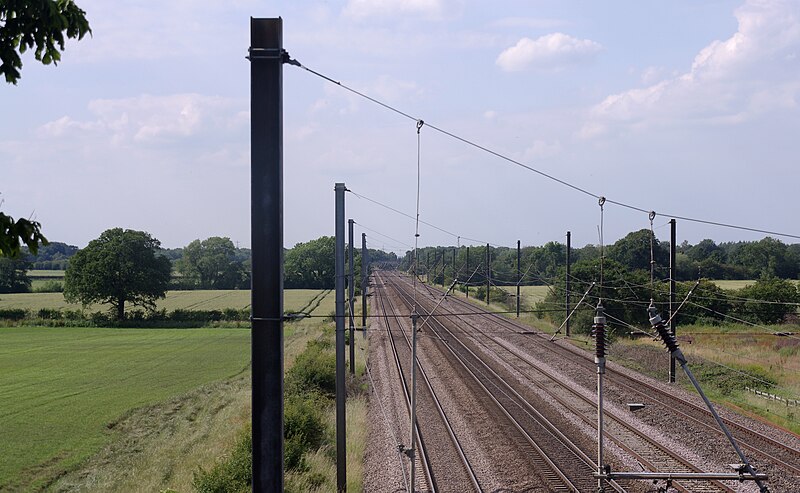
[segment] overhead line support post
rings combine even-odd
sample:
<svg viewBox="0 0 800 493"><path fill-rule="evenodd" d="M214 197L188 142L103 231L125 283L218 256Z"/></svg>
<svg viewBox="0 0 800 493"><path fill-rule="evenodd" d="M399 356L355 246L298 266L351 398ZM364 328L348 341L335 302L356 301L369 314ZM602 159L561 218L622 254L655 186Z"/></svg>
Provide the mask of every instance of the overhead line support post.
<svg viewBox="0 0 800 493"><path fill-rule="evenodd" d="M411 445L409 456L411 464L410 469L410 486L411 492L415 492L415 473L416 471L415 456L417 448L415 428L416 420L416 377L417 359L416 355L417 343L417 324L419 316L415 311L411 316L412 322L412 380L411 403L410 434L410 438L409 442Z"/></svg>
<svg viewBox="0 0 800 493"><path fill-rule="evenodd" d="M676 299L676 220L671 218L670 223L670 280L669 284L670 288L669 308L670 318L670 332L674 338L676 335L676 318L674 314ZM676 380L676 360L674 355L670 352L669 382L673 384Z"/></svg>
<svg viewBox="0 0 800 493"><path fill-rule="evenodd" d="M566 314L565 329L565 333L566 337L570 337L570 300L571 278L571 232L567 230L566 237L566 267L565 288L566 292L565 299Z"/></svg>
<svg viewBox="0 0 800 493"><path fill-rule="evenodd" d="M283 491L283 414L284 410L283 347L283 175L282 65L288 60L288 55L282 48L282 18L251 18L249 57L251 72L251 243L252 249L251 320L252 490L257 493Z"/></svg>
<svg viewBox="0 0 800 493"><path fill-rule="evenodd" d="M521 255L521 244L519 239L517 242L517 275L516 298L516 317L519 318L520 312L520 295L521 273L520 263Z"/></svg>
<svg viewBox="0 0 800 493"><path fill-rule="evenodd" d="M348 266L349 270L348 283L348 308L349 314L348 318L349 324L349 344L350 366L349 370L351 374L355 374L354 325L354 319L355 315L354 310L354 290L355 282L354 275L354 219L348 219Z"/></svg>
<svg viewBox="0 0 800 493"><path fill-rule="evenodd" d="M336 366L336 454L337 480L337 492L346 492L346 434L345 395L346 391L345 380L345 276L345 196L346 188L344 183L335 183L335 280Z"/></svg>
<svg viewBox="0 0 800 493"><path fill-rule="evenodd" d="M470 270L470 263L469 256L470 248L471 247L467 246L466 251L466 268L465 272L469 272ZM469 296L469 278L468 281L465 285L465 290L466 298L470 297Z"/></svg>
<svg viewBox="0 0 800 493"><path fill-rule="evenodd" d="M452 265L453 275L453 279L456 283L457 281L457 277L458 277L457 273L456 264L457 248L454 248L453 251Z"/></svg>
<svg viewBox="0 0 800 493"><path fill-rule="evenodd" d="M368 276L369 269L368 266L369 261L368 258L368 252L366 242L366 233L362 233L362 253L361 257L362 277L361 289L362 299L362 321L363 337L366 338L367 334L366 329L367 331L367 298Z"/></svg>
<svg viewBox="0 0 800 493"><path fill-rule="evenodd" d="M490 303L490 286L491 266L490 245L491 244L487 243L486 252L486 260L487 264L486 271L486 302L488 306Z"/></svg>
<svg viewBox="0 0 800 493"><path fill-rule="evenodd" d="M430 272L430 250L426 250L426 281L430 281L429 270Z"/></svg>

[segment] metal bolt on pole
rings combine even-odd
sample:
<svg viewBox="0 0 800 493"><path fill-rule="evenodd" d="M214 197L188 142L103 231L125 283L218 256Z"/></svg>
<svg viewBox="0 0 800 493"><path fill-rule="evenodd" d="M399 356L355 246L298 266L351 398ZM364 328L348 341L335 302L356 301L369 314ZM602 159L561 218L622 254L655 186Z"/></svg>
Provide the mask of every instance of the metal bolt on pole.
<svg viewBox="0 0 800 493"><path fill-rule="evenodd" d="M336 438L337 493L346 491L346 434L345 395L346 391L345 380L345 322L345 213L345 196L346 188L344 183L335 183L335 276L336 370Z"/></svg>
<svg viewBox="0 0 800 493"><path fill-rule="evenodd" d="M283 344L283 177L282 68L286 55L282 45L282 18L251 18L249 56L251 72L251 235L252 257L251 313L252 429L252 490L257 493L283 491L283 415L284 409Z"/></svg>
<svg viewBox="0 0 800 493"><path fill-rule="evenodd" d="M350 373L354 375L355 369L354 332L354 319L355 315L354 310L354 288L355 284L354 273L354 219L348 219L348 237L349 241L348 248L348 259L349 269L348 284L349 336L350 368Z"/></svg>

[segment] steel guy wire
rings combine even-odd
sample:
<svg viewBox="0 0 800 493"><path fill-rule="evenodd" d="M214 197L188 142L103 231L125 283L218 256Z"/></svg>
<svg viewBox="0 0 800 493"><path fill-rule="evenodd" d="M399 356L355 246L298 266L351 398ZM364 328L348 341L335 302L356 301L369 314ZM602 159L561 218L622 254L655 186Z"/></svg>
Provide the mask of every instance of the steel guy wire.
<svg viewBox="0 0 800 493"><path fill-rule="evenodd" d="M623 202L609 199L574 184L558 178L552 175L528 165L492 149L439 127L430 123L424 123L430 128L457 141L487 153L502 160L553 181L571 189L598 200L602 199L612 204L635 211L648 214L652 211ZM397 114L417 122L422 120L368 95L307 67L291 58L291 63L309 72L354 94ZM685 221L717 226L791 238L800 239L800 235L773 231L690 217L676 215L670 213L660 212L661 215Z"/></svg>
<svg viewBox="0 0 800 493"><path fill-rule="evenodd" d="M397 239L375 230L368 227L362 223L354 221L354 223L360 226L361 228L388 239L396 242L404 246L408 247L413 248L414 246Z"/></svg>

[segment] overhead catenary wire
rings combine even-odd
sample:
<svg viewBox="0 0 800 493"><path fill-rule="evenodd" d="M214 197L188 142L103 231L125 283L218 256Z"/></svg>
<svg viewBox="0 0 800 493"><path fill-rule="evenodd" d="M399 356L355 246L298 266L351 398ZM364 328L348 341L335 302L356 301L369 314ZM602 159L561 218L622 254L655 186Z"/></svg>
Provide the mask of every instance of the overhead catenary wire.
<svg viewBox="0 0 800 493"><path fill-rule="evenodd" d="M550 180L587 196L638 212L649 214L653 211L618 200L608 199L601 195L533 167L495 150L430 123L426 121L425 125L429 128L462 143L482 151L504 161ZM294 59L290 59L290 63L339 87L405 118L418 122L424 121L387 103L381 101L306 66ZM796 239L800 239L800 234L795 234L775 231L686 216L663 212L659 212L660 215L684 221L716 226Z"/></svg>

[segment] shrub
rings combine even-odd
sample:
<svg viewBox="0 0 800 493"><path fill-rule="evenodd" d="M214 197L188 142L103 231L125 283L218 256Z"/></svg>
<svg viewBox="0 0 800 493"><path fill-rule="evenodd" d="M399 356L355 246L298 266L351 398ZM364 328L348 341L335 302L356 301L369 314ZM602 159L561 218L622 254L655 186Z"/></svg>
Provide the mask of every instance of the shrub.
<svg viewBox="0 0 800 493"><path fill-rule="evenodd" d="M326 350L332 346L329 342L310 341L305 351L299 355L291 369L287 372L286 379L287 391L295 393L314 392L329 396L335 395L335 354Z"/></svg>
<svg viewBox="0 0 800 493"><path fill-rule="evenodd" d="M192 484L198 493L244 493L250 491L252 479L252 443L251 430L248 425L242 432L230 457L214 465L208 472L201 468L194 473Z"/></svg>
<svg viewBox="0 0 800 493"><path fill-rule="evenodd" d="M63 315L59 309L53 309L43 308L38 310L37 314L38 318L48 320L58 320L62 319Z"/></svg>
<svg viewBox="0 0 800 493"><path fill-rule="evenodd" d="M40 285L34 288L32 292L39 293L46 293L63 292L64 287L62 282L57 281L53 280L49 280L44 282Z"/></svg>
<svg viewBox="0 0 800 493"><path fill-rule="evenodd" d="M0 319L10 320L15 321L21 320L27 317L28 311L25 309L16 309L11 308L7 309L0 309Z"/></svg>

